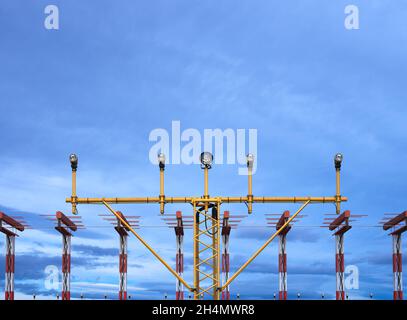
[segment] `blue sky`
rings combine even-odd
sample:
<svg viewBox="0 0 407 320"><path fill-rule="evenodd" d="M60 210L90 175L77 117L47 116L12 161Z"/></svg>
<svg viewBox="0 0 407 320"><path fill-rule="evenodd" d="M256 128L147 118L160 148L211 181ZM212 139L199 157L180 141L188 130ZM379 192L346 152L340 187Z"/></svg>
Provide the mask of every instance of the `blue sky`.
<svg viewBox="0 0 407 320"><path fill-rule="evenodd" d="M52 214L58 210L70 212L64 198L70 195L70 170L67 158L72 151L79 155L78 196L156 196L158 192L158 170L149 160L149 133L156 128L170 129L172 120L180 120L182 128L258 129L258 168L254 180L254 195L334 195L333 155L340 150L344 155L342 191L350 199L343 207L355 213L370 215L356 224L345 239L346 263L356 265L360 273L360 289L348 291L351 298L366 298L371 291L377 298L392 299L391 238L376 225L385 212L400 212L406 209L405 197L407 92L405 88L407 45L407 4L390 0L350 1L207 1L203 2L179 1L37 1L3 0L0 6L0 210L11 214L24 213L35 228L27 231L17 240L16 295L20 298L28 297L34 292L44 299L57 294L44 288L44 267L60 263L60 237L39 214ZM288 285L290 298L301 292L304 298L333 297L335 289L334 260L334 242L328 230L319 228L325 213L333 213L333 205L311 205L305 211L306 217L290 233L288 240ZM83 292L87 297L117 296L117 237L97 215L106 209L96 206L80 206L79 211L89 229L78 232L73 241L72 294L77 297ZM136 298L161 298L166 291L170 297L174 296L174 278L134 239L129 239L129 293ZM271 298L277 290L277 244L273 243L231 286L232 296L239 292L242 298ZM232 269L236 269L271 233L270 229L255 227L265 223L264 214L297 209L295 205L254 205L254 211L231 236ZM115 206L126 213L143 215L141 233L165 258L174 263L175 241L173 231L163 227L158 206ZM166 172L166 195L202 195L202 172L197 165L168 165ZM210 171L210 193L214 195L243 195L247 194L245 177L237 175L237 165L218 165ZM349 31L344 28L344 7L349 4L358 5L360 12L360 30ZM44 7L49 4L58 5L60 13L59 31L44 29ZM167 211L189 213L189 206L167 205ZM225 206L233 213L244 214L245 206ZM192 251L190 238L186 237L185 248L190 259ZM187 268L185 278L191 282L192 275Z"/></svg>

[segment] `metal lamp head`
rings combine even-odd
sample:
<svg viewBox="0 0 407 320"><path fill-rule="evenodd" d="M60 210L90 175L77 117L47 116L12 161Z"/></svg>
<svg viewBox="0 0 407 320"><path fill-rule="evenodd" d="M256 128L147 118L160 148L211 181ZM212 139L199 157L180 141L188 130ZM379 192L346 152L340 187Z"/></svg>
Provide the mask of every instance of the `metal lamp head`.
<svg viewBox="0 0 407 320"><path fill-rule="evenodd" d="M253 168L254 160L254 155L249 153L249 155L248 153L246 157L247 161L247 167L249 168Z"/></svg>
<svg viewBox="0 0 407 320"><path fill-rule="evenodd" d="M201 168L205 168L210 169L213 161L213 155L209 152L202 152L200 156Z"/></svg>
<svg viewBox="0 0 407 320"><path fill-rule="evenodd" d="M159 153L158 156L158 161L160 169L164 169L165 167L165 155L163 153Z"/></svg>
<svg viewBox="0 0 407 320"><path fill-rule="evenodd" d="M69 158L71 165L72 170L76 170L78 165L78 158L76 154L71 154L69 157Z"/></svg>
<svg viewBox="0 0 407 320"><path fill-rule="evenodd" d="M335 167L336 169L340 169L341 168L341 164L343 160L343 155L341 153L337 153L334 158Z"/></svg>

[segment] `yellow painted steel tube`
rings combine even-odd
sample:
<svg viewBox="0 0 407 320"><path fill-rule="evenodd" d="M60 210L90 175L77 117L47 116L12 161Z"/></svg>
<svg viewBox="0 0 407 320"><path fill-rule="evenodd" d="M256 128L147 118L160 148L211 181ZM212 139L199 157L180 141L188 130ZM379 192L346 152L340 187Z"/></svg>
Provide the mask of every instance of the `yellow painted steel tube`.
<svg viewBox="0 0 407 320"><path fill-rule="evenodd" d="M340 214L341 197L340 192L340 170L338 167L336 170L336 203L336 213L339 214Z"/></svg>
<svg viewBox="0 0 407 320"><path fill-rule="evenodd" d="M217 296L217 300L220 300L221 290L220 292L221 284L221 278L220 274L221 270L221 259L222 257L220 241L221 243L221 229L220 214L221 206L220 208L220 203L217 203L217 233L217 279L216 292Z"/></svg>
<svg viewBox="0 0 407 320"><path fill-rule="evenodd" d="M137 203L141 204L152 203L159 203L159 197L116 197L112 198L76 198L76 204L102 204L103 202L121 204ZM253 197L253 203L302 203L308 201L312 203L337 203L337 196L332 197ZM241 203L249 201L247 197L224 197L204 199L200 197L166 197L165 202L168 203L192 203L193 201L208 202L214 202L219 201L223 203ZM341 196L340 201L345 202L349 198ZM66 198L66 203L71 203L73 202L72 198Z"/></svg>
<svg viewBox="0 0 407 320"><path fill-rule="evenodd" d="M193 241L194 245L193 247L194 251L193 255L194 263L193 261L194 275L194 300L198 300L199 298L199 288L200 284L199 279L199 271L198 267L199 261L199 240L198 242L199 227L198 214L196 208L195 203L193 203L194 217L194 230Z"/></svg>
<svg viewBox="0 0 407 320"><path fill-rule="evenodd" d="M229 278L222 287L222 290L224 290L251 262L267 247L282 230L303 210L310 202L310 200L307 200L297 211L297 212L288 219L281 228L280 228L262 245L245 263L236 271L234 275Z"/></svg>
<svg viewBox="0 0 407 320"><path fill-rule="evenodd" d="M253 195L252 188L252 168L250 165L248 168L248 194L247 199L248 197L247 205L248 203L248 214L251 214L252 212Z"/></svg>
<svg viewBox="0 0 407 320"><path fill-rule="evenodd" d="M207 167L205 167L204 170L204 198L208 198L209 197L208 186L208 171L209 171Z"/></svg>
<svg viewBox="0 0 407 320"><path fill-rule="evenodd" d="M160 168L160 193L159 197L160 209L160 213L163 214L164 212L165 202L164 185L164 168Z"/></svg>
<svg viewBox="0 0 407 320"><path fill-rule="evenodd" d="M76 192L76 170L72 170L72 194L71 198L72 210L72 214L76 215L77 214L76 201L77 197Z"/></svg>
<svg viewBox="0 0 407 320"><path fill-rule="evenodd" d="M203 198L207 199L209 198L208 183L208 172L209 170L206 166L204 169L204 194ZM205 211L209 210L208 209L208 202L205 202Z"/></svg>
<svg viewBox="0 0 407 320"><path fill-rule="evenodd" d="M127 227L145 247L163 264L179 281L183 283L185 287L189 290L191 290L191 288L182 277L179 276L177 272L172 269L163 259L145 242L141 236L137 234L131 226L118 214L114 210L107 202L103 201L103 203L108 209L110 211L116 216L116 218L120 220L122 224Z"/></svg>

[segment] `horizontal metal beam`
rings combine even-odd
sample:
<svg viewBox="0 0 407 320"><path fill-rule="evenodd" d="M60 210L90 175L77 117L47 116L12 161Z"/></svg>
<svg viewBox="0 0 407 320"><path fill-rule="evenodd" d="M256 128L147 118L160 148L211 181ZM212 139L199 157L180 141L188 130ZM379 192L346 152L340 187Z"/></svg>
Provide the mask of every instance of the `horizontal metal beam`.
<svg viewBox="0 0 407 320"><path fill-rule="evenodd" d="M402 227L401 227L392 232L391 235L399 235L405 232L406 230L407 232L407 225Z"/></svg>
<svg viewBox="0 0 407 320"><path fill-rule="evenodd" d="M388 222L384 223L383 228L385 230L387 230L395 226L401 222L405 220L407 221L407 211L404 211L404 212L389 220Z"/></svg>
<svg viewBox="0 0 407 320"><path fill-rule="evenodd" d="M137 204L160 203L160 197L116 197L114 198L74 198L75 200L71 198L66 198L66 203L87 204L103 204L104 202L108 203L123 204L128 204L132 203ZM306 196L304 197L253 197L252 202L257 203L302 203L306 202L315 203L337 203L337 198L333 196L331 197L314 197ZM165 197L165 203L191 203L194 201L199 201L205 203L209 202L236 203L244 203L248 201L248 197L217 197L213 198L191 197ZM346 197L341 197L340 201L344 202L349 199Z"/></svg>
<svg viewBox="0 0 407 320"><path fill-rule="evenodd" d="M346 211L345 211L341 214L333 221L331 222L329 226L329 230L333 230L340 226L341 224L349 219L350 215L350 211L348 210Z"/></svg>
<svg viewBox="0 0 407 320"><path fill-rule="evenodd" d="M70 219L60 211L58 211L57 210L56 215L57 220L61 222L66 226L73 231L76 231L77 229L77 225Z"/></svg>
<svg viewBox="0 0 407 320"><path fill-rule="evenodd" d="M68 236L72 236L72 235L65 227L61 226L56 226L55 229L63 235Z"/></svg>
<svg viewBox="0 0 407 320"><path fill-rule="evenodd" d="M352 226L348 225L344 225L335 232L334 235L342 235L344 234L352 228Z"/></svg>
<svg viewBox="0 0 407 320"><path fill-rule="evenodd" d="M290 212L288 211L284 211L277 223L276 226L276 230L280 229L289 218L290 216ZM286 227L289 228L289 226Z"/></svg>
<svg viewBox="0 0 407 320"><path fill-rule="evenodd" d="M6 234L8 236L18 236L17 234L8 229L1 226L0 227L0 232Z"/></svg>
<svg viewBox="0 0 407 320"><path fill-rule="evenodd" d="M3 221L12 227L15 228L20 231L24 231L24 226L20 223L11 217L7 215L2 212L0 212L0 221Z"/></svg>

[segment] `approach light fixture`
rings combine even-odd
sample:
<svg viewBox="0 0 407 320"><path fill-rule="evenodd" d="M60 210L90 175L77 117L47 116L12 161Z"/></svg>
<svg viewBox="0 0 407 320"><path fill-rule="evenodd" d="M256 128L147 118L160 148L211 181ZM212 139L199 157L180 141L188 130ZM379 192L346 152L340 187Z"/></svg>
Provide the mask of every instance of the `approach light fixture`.
<svg viewBox="0 0 407 320"><path fill-rule="evenodd" d="M343 155L341 153L337 153L335 156L334 160L335 166L336 169L340 169L341 168L341 164L343 160Z"/></svg>
<svg viewBox="0 0 407 320"><path fill-rule="evenodd" d="M69 158L71 165L72 170L75 171L77 170L78 162L78 158L76 154L71 154Z"/></svg>
<svg viewBox="0 0 407 320"><path fill-rule="evenodd" d="M158 161L160 169L164 169L165 167L165 155L163 153L159 153L158 156Z"/></svg>
<svg viewBox="0 0 407 320"><path fill-rule="evenodd" d="M209 152L202 152L200 156L201 168L205 168L210 169L213 161L213 155Z"/></svg>
<svg viewBox="0 0 407 320"><path fill-rule="evenodd" d="M249 168L253 168L254 160L254 155L250 153L249 154L248 153L246 157L247 161L247 167Z"/></svg>

